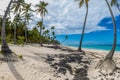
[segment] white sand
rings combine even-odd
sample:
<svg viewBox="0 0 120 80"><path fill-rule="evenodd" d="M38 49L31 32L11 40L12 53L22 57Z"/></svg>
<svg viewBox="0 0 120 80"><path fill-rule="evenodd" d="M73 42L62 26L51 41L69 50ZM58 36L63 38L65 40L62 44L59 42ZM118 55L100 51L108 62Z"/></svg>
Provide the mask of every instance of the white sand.
<svg viewBox="0 0 120 80"><path fill-rule="evenodd" d="M64 80L68 78L68 80L73 80L74 75L70 75L67 71L67 75L59 74L61 77L54 77L55 73L54 71L55 69L51 67L50 66L49 64L45 62L45 59L49 53L49 55L62 54L70 54L70 52L66 51L61 51L60 49L56 49L44 47L34 46L27 45L23 47L23 46L10 45L10 49L17 54L21 54L23 55L23 59L16 62L8 62L0 61L0 80ZM104 79L106 78L101 75L99 75L98 71L94 69L95 66L100 59L105 55L106 51L97 50L93 50L83 49L85 50L87 54L86 58L92 61L90 65L89 64L88 73L88 78L91 80L99 80ZM114 58L117 64L117 66L120 66L120 56L119 52L116 53L119 53L115 55L115 58ZM116 73L115 80L120 80L120 75ZM70 64L74 66L77 64L72 63ZM82 66L78 64L76 65L79 67L81 67Z"/></svg>

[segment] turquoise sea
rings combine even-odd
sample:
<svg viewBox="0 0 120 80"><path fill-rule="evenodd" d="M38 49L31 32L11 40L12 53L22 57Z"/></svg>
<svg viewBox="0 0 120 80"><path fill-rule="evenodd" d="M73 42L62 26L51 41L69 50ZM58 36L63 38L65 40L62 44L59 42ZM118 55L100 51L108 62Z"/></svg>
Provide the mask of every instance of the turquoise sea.
<svg viewBox="0 0 120 80"><path fill-rule="evenodd" d="M111 50L113 42L113 32L111 31L102 31L98 32L94 32L88 33L84 35L83 44L83 46L81 47L86 48L94 49L107 50ZM57 35L57 38L55 38L59 41L60 41L61 44L69 46L78 47L79 46L80 36L82 35L78 34L69 34L67 39L65 39L65 36L67 35ZM120 51L120 39L119 35L120 37L120 33L118 30L117 35L117 42L116 51Z"/></svg>
<svg viewBox="0 0 120 80"><path fill-rule="evenodd" d="M82 47L84 48L93 49L106 50L108 51L109 50L112 48L112 45L83 45ZM117 45L116 47L116 51L120 51L120 45ZM78 48L78 45L68 45L66 46L70 46Z"/></svg>

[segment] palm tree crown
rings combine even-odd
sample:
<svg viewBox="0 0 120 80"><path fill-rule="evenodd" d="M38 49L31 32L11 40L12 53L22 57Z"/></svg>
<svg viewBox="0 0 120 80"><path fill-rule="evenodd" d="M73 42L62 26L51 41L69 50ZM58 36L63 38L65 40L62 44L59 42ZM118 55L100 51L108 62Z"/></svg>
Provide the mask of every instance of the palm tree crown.
<svg viewBox="0 0 120 80"><path fill-rule="evenodd" d="M45 1L39 1L41 2L34 7L36 7L38 8L34 11L37 11L37 15L39 12L41 17L42 15L42 17L45 16L46 12L47 14L48 12L46 8L46 6L49 4L44 2Z"/></svg>

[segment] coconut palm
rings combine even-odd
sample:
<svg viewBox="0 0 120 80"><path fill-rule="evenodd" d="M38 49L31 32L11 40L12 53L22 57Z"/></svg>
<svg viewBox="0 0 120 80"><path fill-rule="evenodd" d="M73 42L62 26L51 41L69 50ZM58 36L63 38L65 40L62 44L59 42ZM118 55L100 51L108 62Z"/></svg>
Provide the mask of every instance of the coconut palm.
<svg viewBox="0 0 120 80"><path fill-rule="evenodd" d="M43 25L42 21L38 21L40 22L37 22L37 26L38 26L40 32L40 36L43 36L41 35L42 33L42 27Z"/></svg>
<svg viewBox="0 0 120 80"><path fill-rule="evenodd" d="M11 9L15 11L13 11L14 13L15 14L21 13L22 7L24 6L25 2L24 0L17 0L19 1L14 0L13 4Z"/></svg>
<svg viewBox="0 0 120 80"><path fill-rule="evenodd" d="M54 30L55 28L53 25L51 28L51 37L52 35L51 39L52 41L56 38Z"/></svg>
<svg viewBox="0 0 120 80"><path fill-rule="evenodd" d="M36 14L40 13L40 15L42 18L41 22L42 20L42 27L43 25L43 19L46 14L47 13L48 13L47 9L46 8L48 4L48 3L43 2L45 1L40 1L40 3L35 6L37 9L35 11L38 13ZM42 47L42 43L40 41L41 45ZM41 35L41 30L40 33Z"/></svg>
<svg viewBox="0 0 120 80"><path fill-rule="evenodd" d="M22 8L23 13L22 13L24 18L25 28L25 41L26 39L25 43L28 44L27 33L27 25L29 25L29 21L33 19L31 19L32 15L31 13L33 10L31 8L31 4L29 4L25 3L23 6L23 10Z"/></svg>
<svg viewBox="0 0 120 80"><path fill-rule="evenodd" d="M15 1L14 0L14 4L13 4L11 9L14 10L14 14L16 14L16 15L13 21L14 27L14 44L16 44L16 26L18 21L19 23L21 10L25 3L24 0L19 0L17 2Z"/></svg>
<svg viewBox="0 0 120 80"><path fill-rule="evenodd" d="M82 48L82 43L84 35L85 28L87 19L88 13L88 4L89 0L76 0L74 1L79 1L79 7L81 8L83 5L84 3L86 7L86 13L83 26L81 37L79 46L78 51L82 51L81 46Z"/></svg>
<svg viewBox="0 0 120 80"><path fill-rule="evenodd" d="M106 71L110 71L107 73L110 73L114 71L116 67L116 65L113 59L114 53L115 53L116 43L116 24L112 10L108 1L109 0L105 0L109 9L112 19L114 32L114 39L112 48L108 54L107 54L103 60L100 60L100 61L96 67L97 68L106 69ZM114 1L116 0L112 0ZM106 65L107 65L107 66L106 67Z"/></svg>
<svg viewBox="0 0 120 80"><path fill-rule="evenodd" d="M115 5L118 9L120 12L120 6L118 2L118 0L112 0L111 2L111 6Z"/></svg>
<svg viewBox="0 0 120 80"><path fill-rule="evenodd" d="M2 25L1 38L1 42L2 44L1 49L4 54L10 53L9 54L12 52L9 48L6 42L6 40L5 35L6 37L5 32L5 28L6 18L9 12L10 12L10 8L13 1L14 0L10 0L10 1L5 12L4 17L3 15Z"/></svg>
<svg viewBox="0 0 120 80"><path fill-rule="evenodd" d="M21 1L24 1L22 0L13 0L15 1L11 0L10 1L5 12L4 17L3 15L2 25L1 38L1 42L2 44L1 48L2 52L6 54L7 53L12 53L12 52L9 48L6 42L6 40L5 35L6 37L5 32L5 28L6 18L7 16L10 12L10 10L12 3L17 3L17 5L20 5Z"/></svg>
<svg viewBox="0 0 120 80"><path fill-rule="evenodd" d="M16 14L16 16L15 16L13 21L14 31L14 44L16 44L16 26L20 23L21 19L21 18L20 14Z"/></svg>
<svg viewBox="0 0 120 80"><path fill-rule="evenodd" d="M40 22L37 22L37 25L40 30L40 37L42 37L42 29L43 25L42 21L38 21ZM40 44L42 47L42 41L40 39Z"/></svg>

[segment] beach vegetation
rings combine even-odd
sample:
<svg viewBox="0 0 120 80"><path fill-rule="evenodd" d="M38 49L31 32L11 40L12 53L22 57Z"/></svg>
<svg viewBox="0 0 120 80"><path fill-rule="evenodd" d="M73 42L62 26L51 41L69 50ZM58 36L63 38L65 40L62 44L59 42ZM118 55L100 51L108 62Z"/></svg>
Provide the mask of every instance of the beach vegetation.
<svg viewBox="0 0 120 80"><path fill-rule="evenodd" d="M48 5L49 4L43 1L40 1L39 4L35 5L36 8L38 8L34 11L38 13L36 14L40 14L41 18L41 20L42 21L38 22L38 26L40 29L40 36L42 36L43 23L44 20L43 20L46 14L47 12L48 14L48 10L46 8ZM40 42L41 47L42 46L42 42ZM41 39L40 41L42 41Z"/></svg>
<svg viewBox="0 0 120 80"><path fill-rule="evenodd" d="M1 36L0 38L2 47L1 45L1 48L2 52L8 53L12 53L11 49L10 51L8 44L7 46L7 43L21 44L24 45L22 44L27 44L28 42L31 43L37 43L41 42L46 43L60 43L56 40L54 39L56 38L55 35L54 28L45 30L45 28L43 24L43 19L46 13L48 13L47 8L46 10L46 6L49 4L44 2L45 1L40 1L40 3L35 6L37 9L36 8L35 12L40 14L41 18L41 22L42 24L38 26L41 26L40 31L40 33L36 27L35 27L32 29L31 30L27 28L27 25L29 25L29 21L33 19L31 19L33 11L31 8L31 4L26 4L24 0L10 0L9 4L8 5L6 11L5 9L5 13L2 17L2 15L0 15L0 32ZM14 14L15 15L13 20L11 20L11 17L10 13L13 12ZM52 30L52 33L50 33L50 30ZM44 35L41 34L44 33Z"/></svg>
<svg viewBox="0 0 120 80"><path fill-rule="evenodd" d="M17 56L21 59L24 57L22 56L24 55L20 54Z"/></svg>

